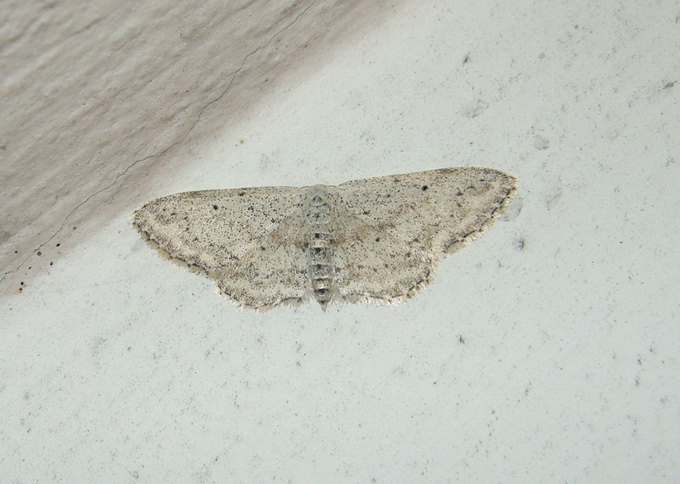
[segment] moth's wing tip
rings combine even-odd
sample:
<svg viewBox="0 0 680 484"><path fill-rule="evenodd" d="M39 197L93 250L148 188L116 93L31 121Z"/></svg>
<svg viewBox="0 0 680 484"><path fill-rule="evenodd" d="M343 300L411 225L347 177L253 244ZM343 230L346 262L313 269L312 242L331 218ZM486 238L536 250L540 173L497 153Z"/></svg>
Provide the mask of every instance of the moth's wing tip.
<svg viewBox="0 0 680 484"><path fill-rule="evenodd" d="M463 167L462 170L469 170L490 173L503 177L512 190L511 191L508 196L511 197L513 196L516 190L519 182L518 178L511 174L505 171L493 168L481 167ZM443 169L446 170L457 170L457 168L453 168L451 169Z"/></svg>
<svg viewBox="0 0 680 484"><path fill-rule="evenodd" d="M470 243L480 238L484 233L487 230L505 213L507 207L517 192L517 179L511 175L502 172L498 172L508 177L509 184L507 193L500 198L500 203L477 230L469 234L462 239L453 241L449 246L444 248L441 255L446 256L453 254Z"/></svg>
<svg viewBox="0 0 680 484"><path fill-rule="evenodd" d="M136 228L138 227L137 221L139 218L140 212L144 206L140 206L129 214L128 217L129 222Z"/></svg>
<svg viewBox="0 0 680 484"><path fill-rule="evenodd" d="M143 231L146 232L143 226L146 225L150 225L148 219L149 211L148 206L156 200L152 200L141 205L131 212L128 218L132 226L136 229L141 232ZM149 235L147 234L145 237Z"/></svg>

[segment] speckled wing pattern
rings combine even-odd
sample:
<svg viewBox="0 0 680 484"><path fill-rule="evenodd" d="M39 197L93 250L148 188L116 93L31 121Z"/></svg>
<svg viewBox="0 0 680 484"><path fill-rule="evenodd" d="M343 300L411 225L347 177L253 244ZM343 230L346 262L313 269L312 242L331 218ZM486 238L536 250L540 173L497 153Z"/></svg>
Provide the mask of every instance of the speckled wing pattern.
<svg viewBox="0 0 680 484"><path fill-rule="evenodd" d="M336 300L346 302L372 302L387 303L402 300L414 294L430 280L435 261L428 253L411 246L402 239L379 226L369 224L359 216L338 204L335 208L333 229L339 238L334 251Z"/></svg>
<svg viewBox="0 0 680 484"><path fill-rule="evenodd" d="M342 195L342 200L347 209L358 214L366 223L396 236L410 247L432 255L436 258L452 253L483 232L503 210L515 191L516 180L508 174L488 168L464 167L451 168L351 181L337 186Z"/></svg>
<svg viewBox="0 0 680 484"><path fill-rule="evenodd" d="M176 261L186 263L190 268L209 273L215 273L223 270L242 258L285 219L302 206L303 194L299 188L279 187L251 188L197 191L180 193L152 200L135 211L132 216L132 223L148 241L163 254Z"/></svg>
<svg viewBox="0 0 680 484"><path fill-rule="evenodd" d="M259 309L267 309L283 303L300 304L308 299L310 291L308 277L308 262L305 252L302 248L304 243L304 233L301 229L306 224L302 209L298 208L265 236L239 260L223 270L212 274L220 293L244 307Z"/></svg>
<svg viewBox="0 0 680 484"><path fill-rule="evenodd" d="M206 274L217 283L218 291L241 307L266 310L281 304L300 304L314 299L325 309L330 302L367 302L388 303L409 298L430 282L438 259L453 252L486 229L502 211L515 190L515 179L509 175L489 168L450 168L352 181L336 186L243 188L180 193L151 201L132 213L133 224L151 245L170 258Z"/></svg>

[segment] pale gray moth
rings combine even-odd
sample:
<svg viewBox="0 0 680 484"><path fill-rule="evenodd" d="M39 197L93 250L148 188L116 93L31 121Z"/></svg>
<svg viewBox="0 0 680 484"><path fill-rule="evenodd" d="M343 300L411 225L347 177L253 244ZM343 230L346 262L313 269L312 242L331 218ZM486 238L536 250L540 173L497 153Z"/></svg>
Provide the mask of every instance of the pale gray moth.
<svg viewBox="0 0 680 484"><path fill-rule="evenodd" d="M476 237L498 217L515 191L516 179L492 168L449 168L351 181L335 186L318 185L307 187L264 187L198 191L175 194L148 202L133 213L132 223L148 241L163 254L207 275L216 282L219 292L241 307L266 310L281 304L300 304L314 299L325 309L330 302L365 302L390 303L411 297L430 282L438 260Z"/></svg>

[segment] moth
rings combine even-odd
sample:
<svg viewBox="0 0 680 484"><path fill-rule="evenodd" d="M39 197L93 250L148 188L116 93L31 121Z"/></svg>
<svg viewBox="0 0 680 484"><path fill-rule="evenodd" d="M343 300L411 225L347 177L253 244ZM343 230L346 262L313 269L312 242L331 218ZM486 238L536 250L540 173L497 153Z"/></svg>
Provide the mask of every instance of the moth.
<svg viewBox="0 0 680 484"><path fill-rule="evenodd" d="M184 192L156 199L144 204L132 214L132 223L147 241L162 254L208 276L216 283L219 293L243 308L267 310L282 304L297 305L314 300L325 310L328 304L365 302L392 303L410 298L430 282L439 259L454 252L483 232L503 211L516 189L516 179L510 175L490 168L463 167L442 169L356 180L334 186L318 185L303 187L260 187Z"/></svg>

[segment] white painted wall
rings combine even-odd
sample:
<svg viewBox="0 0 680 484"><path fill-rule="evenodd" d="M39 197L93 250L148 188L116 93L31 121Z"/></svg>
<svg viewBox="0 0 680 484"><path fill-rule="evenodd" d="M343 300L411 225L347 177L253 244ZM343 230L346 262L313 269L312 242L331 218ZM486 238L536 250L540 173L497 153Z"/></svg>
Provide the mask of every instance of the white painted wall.
<svg viewBox="0 0 680 484"><path fill-rule="evenodd" d="M505 3L424 1L405 4L373 29L364 30L314 62L294 68L241 119L197 144L188 136L174 155L182 162L158 163L149 173L150 182L133 187L123 210L62 257L18 295L4 299L0 311L0 473L3 482L579 482L671 483L680 480L680 395L678 287L680 272L676 207L680 205L678 87L680 71L677 5L673 2L627 2ZM440 265L434 283L408 303L394 307L349 306L281 308L262 314L239 310L216 295L210 281L157 257L130 227L126 216L141 201L182 190L260 185L304 185L458 165L488 166L508 171L520 180L521 212L498 223L480 239Z"/></svg>

